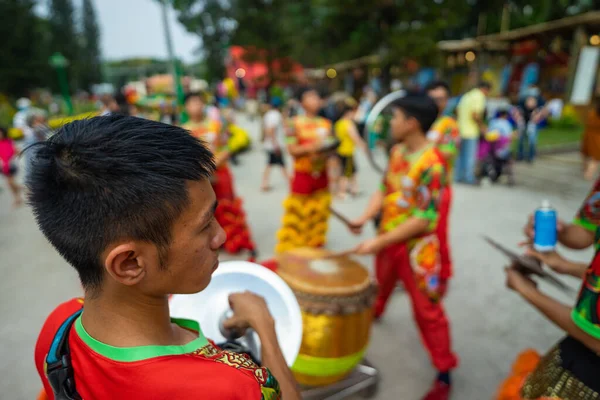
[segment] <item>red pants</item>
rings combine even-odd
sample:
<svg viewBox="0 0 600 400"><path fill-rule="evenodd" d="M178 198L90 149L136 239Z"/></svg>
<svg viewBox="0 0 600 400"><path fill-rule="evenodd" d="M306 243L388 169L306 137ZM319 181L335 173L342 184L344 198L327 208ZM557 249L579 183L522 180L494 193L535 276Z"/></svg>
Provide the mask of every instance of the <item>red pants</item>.
<svg viewBox="0 0 600 400"><path fill-rule="evenodd" d="M256 247L252 240L243 209L241 199L236 198L233 185L233 178L228 167L224 166L215 171L212 185L216 198L219 202L215 214L216 219L225 231L227 235L227 239L222 248L229 253L236 254L242 250L247 250L251 252L251 258L253 261Z"/></svg>
<svg viewBox="0 0 600 400"><path fill-rule="evenodd" d="M440 249L440 261L441 265L440 278L442 280L448 280L452 275L453 269L450 251L448 232L449 226L449 220L452 197L452 188L448 185L447 190L443 191L440 203L439 212L439 219L436 234L438 238Z"/></svg>
<svg viewBox="0 0 600 400"><path fill-rule="evenodd" d="M212 184L217 200L224 199L235 200L235 195L233 187L233 179L229 169L226 165L217 169L214 174L214 180Z"/></svg>
<svg viewBox="0 0 600 400"><path fill-rule="evenodd" d="M315 176L311 173L301 172L295 172L291 184L291 193L294 194L307 195L312 194L320 190L327 189L329 184L328 178L327 171L324 171Z"/></svg>
<svg viewBox="0 0 600 400"><path fill-rule="evenodd" d="M419 330L422 341L429 353L433 364L438 371L448 371L456 367L458 363L458 359L451 349L451 344L449 324L442 303L431 301L429 297L417 287L413 271L410 265L406 244L397 244L389 246L380 252L376 258L376 276L379 286L379 290L375 305L375 316L382 316L388 300L398 280L402 281L405 289L412 302L413 314Z"/></svg>

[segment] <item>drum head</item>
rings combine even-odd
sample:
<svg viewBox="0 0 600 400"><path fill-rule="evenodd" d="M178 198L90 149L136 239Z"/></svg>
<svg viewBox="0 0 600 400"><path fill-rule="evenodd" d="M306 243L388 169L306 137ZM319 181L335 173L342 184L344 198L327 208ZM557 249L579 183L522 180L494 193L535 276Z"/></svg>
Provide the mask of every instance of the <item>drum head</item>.
<svg viewBox="0 0 600 400"><path fill-rule="evenodd" d="M371 288L371 282L368 271L359 263L348 257L342 257L326 258L330 253L326 250L310 248L296 248L278 256L279 265L277 272L290 286L294 290L314 295L349 296Z"/></svg>
<svg viewBox="0 0 600 400"><path fill-rule="evenodd" d="M187 318L198 321L205 336L217 343L226 341L219 328L219 319L230 310L228 300L229 294L237 292L250 291L263 297L275 321L275 327L279 343L288 366L293 364L299 352L302 339L302 321L301 310L294 294L290 288L278 275L264 267L257 264L245 261L228 261L220 264L218 269L213 273L211 282L206 289L199 293L190 295L174 295L170 302L171 317ZM256 333L254 333L256 342L259 343Z"/></svg>

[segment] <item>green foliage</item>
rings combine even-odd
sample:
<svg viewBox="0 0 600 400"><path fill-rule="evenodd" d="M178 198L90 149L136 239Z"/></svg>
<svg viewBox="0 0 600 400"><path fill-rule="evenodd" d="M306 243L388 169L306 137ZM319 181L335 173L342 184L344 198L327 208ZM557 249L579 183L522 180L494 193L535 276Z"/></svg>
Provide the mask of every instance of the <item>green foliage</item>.
<svg viewBox="0 0 600 400"><path fill-rule="evenodd" d="M49 58L56 51L60 52L71 62L68 71L72 82L71 89L88 88L88 83L101 81L99 71L98 30L90 0L83 1L83 32L79 32L74 23L75 11L71 0L51 0L47 1L49 14L47 19L39 16L34 12L35 6L45 0L0 0L0 35L3 39L0 43L0 92L5 93L13 98L26 95L34 88L50 87L57 91L58 85L56 73L49 65Z"/></svg>
<svg viewBox="0 0 600 400"><path fill-rule="evenodd" d="M580 126L567 126L563 127L551 126L544 129L539 132L538 141L538 147L541 148L550 147L560 145L571 144L580 142L583 134L583 128Z"/></svg>
<svg viewBox="0 0 600 400"><path fill-rule="evenodd" d="M96 84L102 81L100 48L99 43L100 33L92 0L83 0L82 11L83 37L83 41L81 50L82 54L81 61L81 72L82 86L89 89L92 84Z"/></svg>
<svg viewBox="0 0 600 400"><path fill-rule="evenodd" d="M570 114L566 114L558 118L549 120L549 126L553 128L560 129L578 129L583 126L577 115Z"/></svg>
<svg viewBox="0 0 600 400"><path fill-rule="evenodd" d="M207 72L207 80L214 80L221 79L224 75L224 67L223 62L226 55L226 50L230 43L231 37L235 30L236 23L233 17L232 2L225 0L205 0L201 1L191 0L173 0L173 6L178 12L178 19L188 31L199 35L202 40L201 55L205 61Z"/></svg>
<svg viewBox="0 0 600 400"><path fill-rule="evenodd" d="M34 12L35 1L29 0L12 0L10 1L0 1L0 52L0 92L16 97L27 94L27 91L37 86L45 84L50 73L47 59L49 55L47 45L47 26L44 21L37 17Z"/></svg>
<svg viewBox="0 0 600 400"><path fill-rule="evenodd" d="M499 32L503 26L513 29L590 10L598 6L599 0L429 0L420 2L412 0L307 0L297 1L275 0L174 0L174 6L178 11L180 20L189 31L197 34L202 38L203 54L209 79L222 77L225 50L229 43L266 50L266 56L261 53L249 56L272 59L289 56L307 66L312 67L348 60L372 54L384 55L383 65L398 64L409 58L414 58L422 64L435 65L437 60L436 42L445 39L460 39L477 35Z"/></svg>
<svg viewBox="0 0 600 400"><path fill-rule="evenodd" d="M70 64L67 70L71 85L71 87L80 87L81 80L80 55L80 43L76 31L74 20L74 8L71 0L49 0L49 19L48 17L51 38L50 43L51 53L59 52L68 60ZM55 79L52 83L52 87L54 91L58 91L58 81Z"/></svg>

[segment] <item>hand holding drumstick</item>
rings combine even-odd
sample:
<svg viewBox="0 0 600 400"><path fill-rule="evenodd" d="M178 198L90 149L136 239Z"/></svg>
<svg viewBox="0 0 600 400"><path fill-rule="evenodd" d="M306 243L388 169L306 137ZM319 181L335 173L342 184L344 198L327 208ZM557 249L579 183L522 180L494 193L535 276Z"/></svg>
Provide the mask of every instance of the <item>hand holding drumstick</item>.
<svg viewBox="0 0 600 400"><path fill-rule="evenodd" d="M362 220L356 220L352 221L347 218L341 214L331 207L329 207L329 211L345 225L347 226L350 231L354 234L361 234L364 223Z"/></svg>

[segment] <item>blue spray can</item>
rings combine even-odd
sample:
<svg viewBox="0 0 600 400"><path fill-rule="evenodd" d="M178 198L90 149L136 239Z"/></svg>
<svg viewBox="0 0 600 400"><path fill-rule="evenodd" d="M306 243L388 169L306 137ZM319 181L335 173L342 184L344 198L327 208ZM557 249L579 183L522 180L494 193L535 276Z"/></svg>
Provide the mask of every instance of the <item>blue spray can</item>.
<svg viewBox="0 0 600 400"><path fill-rule="evenodd" d="M550 204L549 200L543 200L541 207L536 210L534 216L534 241L533 246L536 251L543 252L553 251L555 249L557 241L557 214L555 209Z"/></svg>

